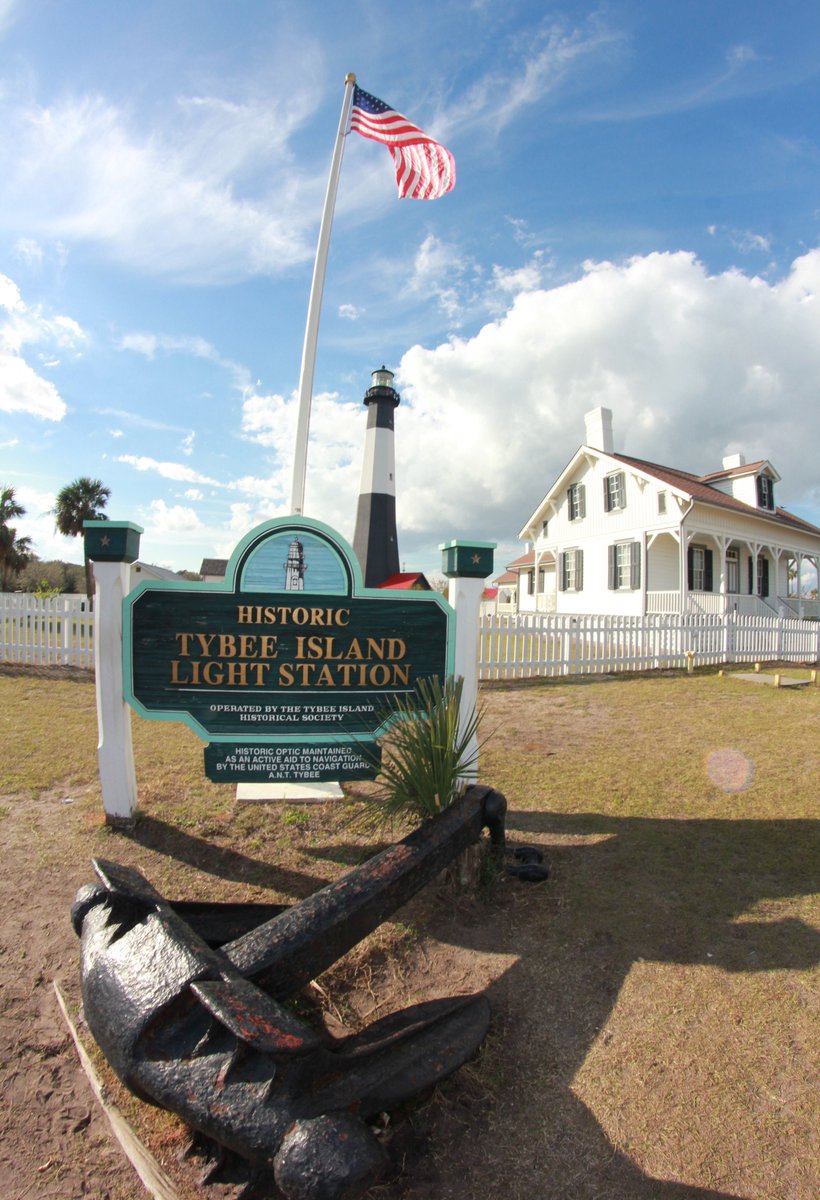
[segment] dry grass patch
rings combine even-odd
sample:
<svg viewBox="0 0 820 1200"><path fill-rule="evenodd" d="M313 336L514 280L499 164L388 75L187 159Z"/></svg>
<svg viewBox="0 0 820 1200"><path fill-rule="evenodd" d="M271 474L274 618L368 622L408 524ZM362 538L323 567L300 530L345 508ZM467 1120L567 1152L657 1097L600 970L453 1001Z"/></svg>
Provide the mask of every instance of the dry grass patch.
<svg viewBox="0 0 820 1200"><path fill-rule="evenodd" d="M338 1032L428 996L489 988L495 1012L491 1038L475 1062L394 1122L394 1148L408 1171L373 1192L384 1200L695 1200L814 1200L820 1191L812 1140L817 1127L816 976L818 958L817 783L820 760L820 687L777 691L703 673L485 688L488 739L480 775L508 796L510 841L541 844L553 869L549 882L534 888L504 880L492 892L471 897L429 890L324 976L305 998L306 1009ZM349 822L360 806L354 788L343 805L279 808L236 805L232 790L204 779L201 743L181 726L133 720L142 816L132 834L113 833L103 825L97 773L93 682L0 670L1 822L13 895L37 894L34 909L7 937L2 963L18 1003L7 1011L24 1022L54 973L76 1000L76 946L63 915L94 854L135 865L171 897L295 901L343 873L379 846ZM170 1171L179 1134L174 1123L132 1102L133 1119ZM100 1154L78 1136L59 1149L94 1195ZM26 1164L26 1108L4 1130ZM141 1190L117 1184L110 1196L136 1200ZM38 926L50 942L36 943Z"/></svg>

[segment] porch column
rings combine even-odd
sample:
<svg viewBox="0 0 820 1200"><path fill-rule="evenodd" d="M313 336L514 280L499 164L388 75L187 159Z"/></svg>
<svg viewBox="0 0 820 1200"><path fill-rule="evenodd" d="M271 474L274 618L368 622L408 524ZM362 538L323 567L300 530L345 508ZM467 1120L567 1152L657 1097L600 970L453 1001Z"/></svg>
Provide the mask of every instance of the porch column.
<svg viewBox="0 0 820 1200"><path fill-rule="evenodd" d="M798 618L803 618L803 597L801 577L802 577L802 567L804 559L803 553L798 551L794 558L796 566L796 573L795 578L797 605L797 612Z"/></svg>
<svg viewBox="0 0 820 1200"><path fill-rule="evenodd" d="M751 542L750 547L752 568L751 577L751 590L750 594L759 600L758 561L760 550L760 544Z"/></svg>
<svg viewBox="0 0 820 1200"><path fill-rule="evenodd" d="M776 601L778 601L778 615L791 615L788 611L784 613L781 608L789 609L787 605L781 606L778 586L779 580L779 566L782 555L782 549L777 547L771 547L770 551L772 558L772 563L774 578L774 596Z"/></svg>
<svg viewBox="0 0 820 1200"><path fill-rule="evenodd" d="M688 548L690 539L693 535L681 528L681 532L679 548L679 566L680 598L679 610L682 615L688 611L689 596L688 577Z"/></svg>
<svg viewBox="0 0 820 1200"><path fill-rule="evenodd" d="M722 601L721 606L721 615L725 615L728 610L728 589L727 566L727 550L731 540L730 538L722 535L716 535L715 540L718 544L720 556L720 593Z"/></svg>

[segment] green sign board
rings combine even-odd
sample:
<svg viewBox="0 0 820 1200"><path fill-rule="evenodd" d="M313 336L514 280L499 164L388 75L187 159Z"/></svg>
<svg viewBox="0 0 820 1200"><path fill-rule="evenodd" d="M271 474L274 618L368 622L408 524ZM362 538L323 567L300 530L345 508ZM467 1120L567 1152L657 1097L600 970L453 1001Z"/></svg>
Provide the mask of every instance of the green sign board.
<svg viewBox="0 0 820 1200"><path fill-rule="evenodd" d="M373 740L389 725L388 709L397 698L411 695L418 680L435 675L443 678L452 671L453 611L435 592L394 592L363 588L359 566L352 548L336 532L316 521L289 517L266 522L249 533L232 554L223 583L145 581L124 600L124 671L126 699L145 717L186 722L204 741L297 746L354 747L362 738ZM256 768L241 778L260 778ZM291 782L292 774L277 777Z"/></svg>
<svg viewBox="0 0 820 1200"><path fill-rule="evenodd" d="M376 777L380 762L380 749L377 743L368 739L360 742L329 743L319 742L287 742L243 743L213 742L205 748L205 774L215 782L255 782L263 783L279 781L286 777L289 782L316 782L358 780Z"/></svg>

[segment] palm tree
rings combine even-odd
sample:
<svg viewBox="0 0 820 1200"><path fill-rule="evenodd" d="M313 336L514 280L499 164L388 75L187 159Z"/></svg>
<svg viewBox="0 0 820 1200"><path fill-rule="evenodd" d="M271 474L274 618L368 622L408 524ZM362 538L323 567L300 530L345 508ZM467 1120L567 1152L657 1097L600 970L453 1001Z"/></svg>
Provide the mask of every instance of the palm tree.
<svg viewBox="0 0 820 1200"><path fill-rule="evenodd" d="M104 486L100 480L81 476L61 489L56 498L54 510L56 529L65 536L81 536L83 532L83 523L88 520L106 520L107 517L103 510L110 496L110 488ZM90 603L93 607L93 590L91 564L87 554L84 554L86 592Z"/></svg>
<svg viewBox="0 0 820 1200"><path fill-rule="evenodd" d="M20 572L28 563L32 557L30 537L17 537L16 528L9 525L9 521L14 520L25 515L25 510L14 497L14 487L4 486L0 491L0 591L4 592L8 591L12 576Z"/></svg>

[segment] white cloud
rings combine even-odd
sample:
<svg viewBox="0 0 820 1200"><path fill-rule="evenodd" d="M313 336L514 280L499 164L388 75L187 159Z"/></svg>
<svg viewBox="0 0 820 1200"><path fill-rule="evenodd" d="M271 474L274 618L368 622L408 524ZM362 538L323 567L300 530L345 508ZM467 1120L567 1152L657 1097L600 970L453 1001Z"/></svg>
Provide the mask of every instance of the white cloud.
<svg viewBox="0 0 820 1200"><path fill-rule="evenodd" d="M115 461L127 464L142 472L153 472L164 478L180 482L189 482L221 487L220 482L202 474L183 464L166 461L159 461L148 456L126 455L116 456Z"/></svg>
<svg viewBox="0 0 820 1200"><path fill-rule="evenodd" d="M754 48L746 44L738 44L729 48L726 54L726 58L727 66L732 69L741 68L750 62L754 62L758 60L758 56Z"/></svg>
<svg viewBox="0 0 820 1200"><path fill-rule="evenodd" d="M339 306L338 311L340 317L347 320L356 321L366 311L362 308L350 303L344 303Z"/></svg>
<svg viewBox="0 0 820 1200"><path fill-rule="evenodd" d="M42 265L44 254L42 247L36 240L30 238L22 237L16 240L14 247L14 253L16 258L30 268L38 268Z"/></svg>
<svg viewBox="0 0 820 1200"><path fill-rule="evenodd" d="M461 309L468 301L467 297L471 286L480 272L475 261L461 252L457 246L445 242L433 234L428 234L419 246L414 257L411 271L405 282L406 291L414 295L424 297L433 296L451 321L457 318Z"/></svg>
<svg viewBox="0 0 820 1200"><path fill-rule="evenodd" d="M66 414L66 406L54 384L42 378L18 355L0 351L0 411L26 413L42 420L61 421Z"/></svg>
<svg viewBox="0 0 820 1200"><path fill-rule="evenodd" d="M0 97L0 160L4 177L4 214L0 220L11 228L22 213L32 246L42 236L106 245L113 258L133 268L191 282L231 281L262 273L278 273L312 257L312 226L320 205L323 170L312 177L293 159L288 146L290 137L313 113L318 95L309 78L296 85L234 103L215 96L181 97L167 109L162 122L143 129L113 103L98 95L66 95L47 105L21 102L13 90Z"/></svg>
<svg viewBox="0 0 820 1200"><path fill-rule="evenodd" d="M18 0L0 0L0 33L5 32L15 18L15 9L19 8Z"/></svg>
<svg viewBox="0 0 820 1200"><path fill-rule="evenodd" d="M404 402L395 415L399 530L412 542L458 536L505 540L519 527L584 438L583 413L600 404L613 408L616 449L701 474L716 468L730 447L772 460L783 478L778 498L809 518L820 500L814 456L805 449L820 441L820 406L816 403L820 369L820 309L812 300L820 290L820 249L797 260L785 280L775 286L735 270L712 277L690 253L652 254L621 264L589 263L584 276L563 286L520 294L504 316L469 339L454 339L431 350L416 346L406 352L397 375ZM313 486L321 493L320 510L329 511L331 487L314 475ZM355 485L344 483L355 504Z"/></svg>
<svg viewBox="0 0 820 1200"><path fill-rule="evenodd" d="M270 394L266 395L253 392L245 397L242 406L241 430L247 439L270 449L276 449L280 456L290 459L295 439L295 426L296 414L295 395L288 400L279 394Z"/></svg>
<svg viewBox="0 0 820 1200"><path fill-rule="evenodd" d="M608 24L604 15L600 10L575 27L569 27L565 22L547 18L539 29L526 31L526 41L499 48L504 57L503 70L488 74L471 88L464 100L447 114L445 129L474 125L484 126L496 135L529 111L546 96L557 92L571 79L575 79L588 68L600 69L603 62L622 54L628 42L625 34Z"/></svg>
<svg viewBox="0 0 820 1200"><path fill-rule="evenodd" d="M26 347L40 345L51 351L56 348L78 356L87 340L84 332L76 321L64 315L48 316L41 307L26 304L17 285L6 275L0 274L0 411L27 413L42 420L61 421L67 410L55 384L39 375L22 356ZM37 352L43 368L50 369L58 365L60 361L42 351Z"/></svg>
<svg viewBox="0 0 820 1200"><path fill-rule="evenodd" d="M150 508L150 524L164 534L175 533L187 533L199 531L203 528L201 521L193 509L179 505L168 506L162 498L151 501Z"/></svg>
<svg viewBox="0 0 820 1200"><path fill-rule="evenodd" d="M785 277L776 284L734 269L712 276L691 253L654 253L622 263L589 262L576 280L551 288L536 285L536 274L495 271L487 286L496 296L519 289L500 316L469 338L454 338L431 349L414 346L403 357L396 378L403 400L396 414L397 499L401 559L412 566L435 559L435 545L456 536L498 541L505 561L514 556L514 535L584 438L583 414L601 403L613 409L617 450L702 474L718 467L724 454L741 449L749 459L769 457L781 475L779 502L820 524L820 492L812 447L820 442L820 302L820 248L796 260ZM265 468L219 482L181 463L127 454L117 461L183 484L188 503L199 501L208 486L232 499L228 516L198 528L185 505L153 508L155 526L178 520L188 552L227 555L253 524L288 512L296 407L295 396L257 392L255 383L242 390L242 436L268 456ZM313 399L305 511L351 537L360 475L367 410L328 392ZM441 248L431 241L421 265L431 265Z"/></svg>
<svg viewBox="0 0 820 1200"><path fill-rule="evenodd" d="M517 268L505 268L498 265L493 265L493 281L502 293L513 294L534 290L542 283L545 271L544 255L542 251L536 251L529 263Z"/></svg>

